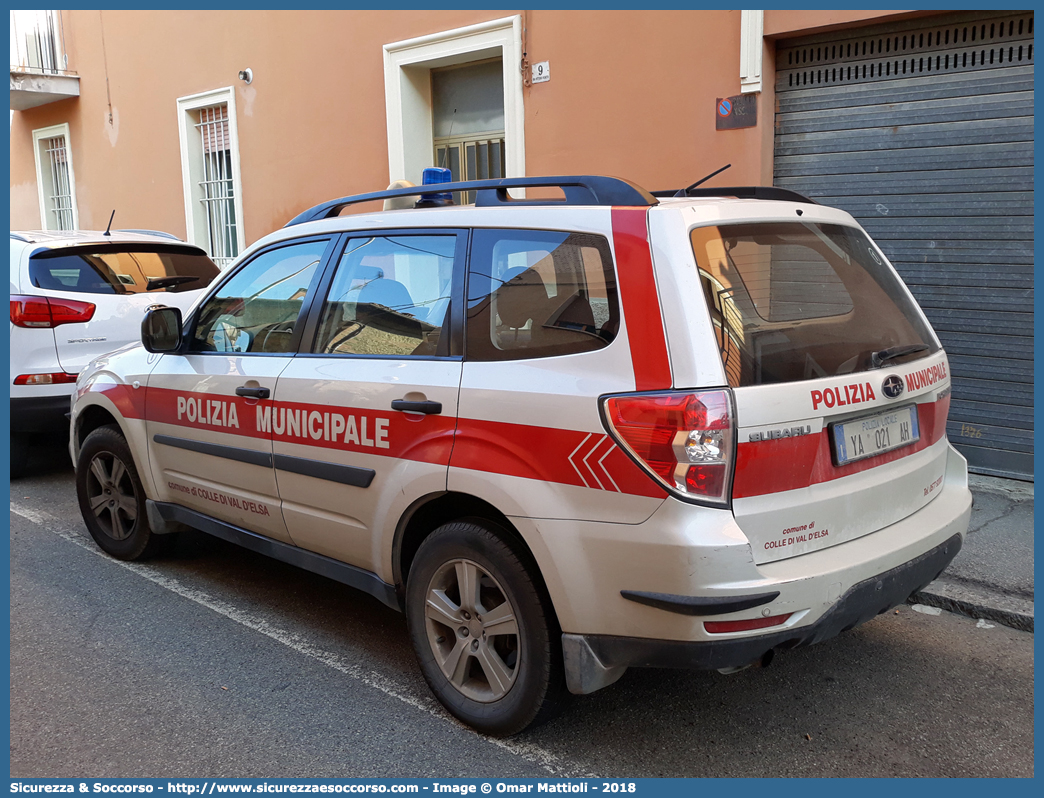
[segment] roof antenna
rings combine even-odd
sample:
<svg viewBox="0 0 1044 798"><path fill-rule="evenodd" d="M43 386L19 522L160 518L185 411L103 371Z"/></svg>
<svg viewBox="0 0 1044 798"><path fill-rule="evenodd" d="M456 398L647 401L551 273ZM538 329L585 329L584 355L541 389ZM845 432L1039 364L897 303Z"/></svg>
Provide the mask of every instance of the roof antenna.
<svg viewBox="0 0 1044 798"><path fill-rule="evenodd" d="M111 226L115 213L115 208L111 214L109 222L105 232L102 234L105 236L111 236L110 230Z"/></svg>
<svg viewBox="0 0 1044 798"><path fill-rule="evenodd" d="M731 167L731 163L726 165L711 173L684 189L678 191L674 196L677 197L684 197L688 196L688 191L693 189Z"/></svg>

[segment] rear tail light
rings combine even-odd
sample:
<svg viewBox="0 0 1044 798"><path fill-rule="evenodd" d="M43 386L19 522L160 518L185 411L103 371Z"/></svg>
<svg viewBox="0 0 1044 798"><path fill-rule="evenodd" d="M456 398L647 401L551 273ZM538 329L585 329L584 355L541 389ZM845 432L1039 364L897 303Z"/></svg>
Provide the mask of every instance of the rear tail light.
<svg viewBox="0 0 1044 798"><path fill-rule="evenodd" d="M610 434L658 482L675 495L700 502L723 506L728 506L734 458L734 427L731 398L728 390L717 389L707 391L617 395L604 399L604 412Z"/></svg>
<svg viewBox="0 0 1044 798"><path fill-rule="evenodd" d="M10 322L16 326L27 328L50 328L69 323L84 323L90 321L94 314L96 306L90 303L62 298L15 295L10 296Z"/></svg>
<svg viewBox="0 0 1044 798"><path fill-rule="evenodd" d="M59 372L57 373L25 374L17 376L14 380L14 385L45 385L75 383L78 375L65 372Z"/></svg>

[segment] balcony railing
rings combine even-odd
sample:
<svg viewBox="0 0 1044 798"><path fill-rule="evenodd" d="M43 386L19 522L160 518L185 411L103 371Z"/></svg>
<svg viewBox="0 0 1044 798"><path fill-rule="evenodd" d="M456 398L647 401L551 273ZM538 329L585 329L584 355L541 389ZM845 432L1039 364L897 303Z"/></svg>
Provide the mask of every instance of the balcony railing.
<svg viewBox="0 0 1044 798"><path fill-rule="evenodd" d="M11 48L11 81L10 106L12 110L25 110L42 105L79 96L79 76L68 70L68 56L65 49L62 13L56 10L10 11Z"/></svg>
<svg viewBox="0 0 1044 798"><path fill-rule="evenodd" d="M10 11L11 41L11 72L51 75L68 75L68 57L65 51L61 12L54 10L36 10L32 11Z"/></svg>

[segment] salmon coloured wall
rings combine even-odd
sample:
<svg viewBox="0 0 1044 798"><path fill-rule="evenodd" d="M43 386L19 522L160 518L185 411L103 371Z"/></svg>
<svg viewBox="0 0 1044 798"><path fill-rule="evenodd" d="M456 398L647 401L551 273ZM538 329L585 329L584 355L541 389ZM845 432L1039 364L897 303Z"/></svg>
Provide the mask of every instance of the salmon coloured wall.
<svg viewBox="0 0 1044 798"><path fill-rule="evenodd" d="M313 204L338 196L384 188L394 176L389 176L382 45L516 14L521 16L528 62L550 61L551 81L524 87L527 175L595 173L625 177L651 190L684 186L729 162L733 168L716 180L718 185L771 183L773 93L771 38L818 25L848 24L901 12L766 12L764 75L757 128L715 131L715 99L739 93L740 11L63 11L69 69L80 75L81 97L15 113L11 126L11 228L40 228L31 130L69 122L81 228L102 229L115 208L114 228L154 227L186 235L176 98L232 85L236 92L245 234L248 245ZM250 67L255 77L249 86L238 79L238 71Z"/></svg>

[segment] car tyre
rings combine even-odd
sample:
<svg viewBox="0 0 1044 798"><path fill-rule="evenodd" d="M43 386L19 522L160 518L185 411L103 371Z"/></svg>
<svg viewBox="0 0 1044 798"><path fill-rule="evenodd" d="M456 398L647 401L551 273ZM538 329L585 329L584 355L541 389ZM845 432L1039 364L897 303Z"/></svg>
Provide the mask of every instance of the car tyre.
<svg viewBox="0 0 1044 798"><path fill-rule="evenodd" d="M115 425L107 425L92 431L81 446L76 469L76 485L79 507L88 530L98 546L114 557L124 560L146 559L158 551L163 539L153 533L148 522L145 501L145 493L126 439Z"/></svg>
<svg viewBox="0 0 1044 798"><path fill-rule="evenodd" d="M436 697L455 717L477 730L496 736L508 736L552 718L566 698L560 633L554 612L535 565L520 546L511 545L486 522L456 521L437 528L419 547L408 576L406 603L409 632L424 677Z"/></svg>

